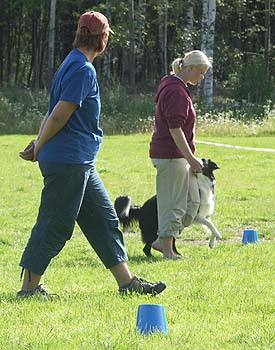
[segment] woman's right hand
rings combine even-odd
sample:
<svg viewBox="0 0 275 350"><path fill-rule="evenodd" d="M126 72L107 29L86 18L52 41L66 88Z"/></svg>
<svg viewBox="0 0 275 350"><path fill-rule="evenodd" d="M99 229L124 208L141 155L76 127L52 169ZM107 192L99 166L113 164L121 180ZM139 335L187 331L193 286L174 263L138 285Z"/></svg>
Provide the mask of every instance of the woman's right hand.
<svg viewBox="0 0 275 350"><path fill-rule="evenodd" d="M35 149L37 141L38 140L32 140L24 150L19 153L19 156L23 159L27 161L34 161L37 159L34 160L35 154Z"/></svg>
<svg viewBox="0 0 275 350"><path fill-rule="evenodd" d="M181 152L183 156L188 162L190 166L194 173L201 173L203 168L203 164L201 159L195 157L192 152L188 144L184 133L181 128L177 128L173 129L169 129L171 135L176 145Z"/></svg>
<svg viewBox="0 0 275 350"><path fill-rule="evenodd" d="M195 174L197 173L201 173L203 169L203 163L201 159L199 158L197 158L193 156L189 160L188 158L188 162L192 170Z"/></svg>

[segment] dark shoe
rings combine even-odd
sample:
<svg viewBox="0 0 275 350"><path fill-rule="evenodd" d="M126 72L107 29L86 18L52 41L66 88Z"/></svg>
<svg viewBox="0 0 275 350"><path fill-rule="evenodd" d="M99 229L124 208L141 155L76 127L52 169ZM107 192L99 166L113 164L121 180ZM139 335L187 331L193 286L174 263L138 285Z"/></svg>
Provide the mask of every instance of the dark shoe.
<svg viewBox="0 0 275 350"><path fill-rule="evenodd" d="M119 288L119 293L122 295L127 295L128 293L133 294L133 293L142 294L148 294L155 295L160 293L166 288L166 284L163 282L152 283L140 278L138 278L134 276L129 284L125 286Z"/></svg>
<svg viewBox="0 0 275 350"><path fill-rule="evenodd" d="M37 287L33 290L21 290L17 292L17 297L20 298L28 298L33 296L37 296L39 295L45 298L50 298L51 296L45 289L43 283L39 283Z"/></svg>

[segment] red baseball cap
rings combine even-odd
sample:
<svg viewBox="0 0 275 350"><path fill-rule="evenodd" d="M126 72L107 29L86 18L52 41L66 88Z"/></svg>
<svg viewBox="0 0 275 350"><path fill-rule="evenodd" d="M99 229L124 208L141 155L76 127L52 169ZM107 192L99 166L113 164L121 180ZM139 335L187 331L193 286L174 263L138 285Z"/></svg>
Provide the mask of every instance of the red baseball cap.
<svg viewBox="0 0 275 350"><path fill-rule="evenodd" d="M114 34L109 25L107 18L102 14L98 12L92 11L88 11L81 15L79 19L79 23L78 24L79 28L86 27L87 27L92 35L97 35L110 32Z"/></svg>

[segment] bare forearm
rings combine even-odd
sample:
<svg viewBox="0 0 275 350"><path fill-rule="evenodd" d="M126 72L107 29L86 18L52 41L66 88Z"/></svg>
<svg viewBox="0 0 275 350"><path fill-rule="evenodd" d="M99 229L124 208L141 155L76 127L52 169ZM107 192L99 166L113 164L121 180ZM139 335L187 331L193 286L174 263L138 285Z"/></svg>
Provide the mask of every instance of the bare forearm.
<svg viewBox="0 0 275 350"><path fill-rule="evenodd" d="M43 129L48 118L48 112L47 112L42 121L40 127L37 139L39 139Z"/></svg>
<svg viewBox="0 0 275 350"><path fill-rule="evenodd" d="M43 145L45 143L60 131L65 125L77 107L77 105L73 103L69 102L59 101L51 113L47 118L45 116L40 128L39 137L35 149L35 160L39 151Z"/></svg>
<svg viewBox="0 0 275 350"><path fill-rule="evenodd" d="M169 129L169 130L174 141L176 145L182 154L185 159L187 160L190 165L190 166L194 172L201 172L202 170L202 161L194 156L189 146L185 136L181 128L176 128L178 129Z"/></svg>
<svg viewBox="0 0 275 350"><path fill-rule="evenodd" d="M190 159L194 156L193 155L190 148L188 144L185 136L183 132L180 128L176 128L178 129L171 129L169 130L172 137L177 147L180 151L185 159L189 160Z"/></svg>
<svg viewBox="0 0 275 350"><path fill-rule="evenodd" d="M40 149L43 144L45 143L51 138L59 131L64 127L65 123L63 123L59 120L52 117L49 117L47 121L45 123L43 129L42 129L38 139L38 143L37 145L39 149Z"/></svg>

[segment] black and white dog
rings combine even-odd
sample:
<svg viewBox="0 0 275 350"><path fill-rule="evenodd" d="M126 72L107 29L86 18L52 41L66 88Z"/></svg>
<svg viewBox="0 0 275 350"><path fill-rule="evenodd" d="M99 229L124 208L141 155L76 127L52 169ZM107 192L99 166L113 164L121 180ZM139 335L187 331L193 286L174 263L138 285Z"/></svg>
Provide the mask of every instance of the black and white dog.
<svg viewBox="0 0 275 350"><path fill-rule="evenodd" d="M129 228L134 222L137 222L141 231L142 239L145 244L143 251L147 256L151 256L151 245L157 238L158 225L157 206L157 199L156 195L147 200L142 206L132 205L130 196L122 195L117 197L114 204L116 212L123 227L125 229ZM200 193L200 206L196 217L193 222L194 223L200 224L210 230L211 234L209 242L209 247L211 248L215 247L216 239L222 239L221 235L211 220L211 216L214 211L214 193L215 177L213 173L214 170L219 169L218 165L209 159L202 159L203 163L203 172L197 174ZM176 254L180 255L176 248L175 239L173 242L173 249Z"/></svg>

